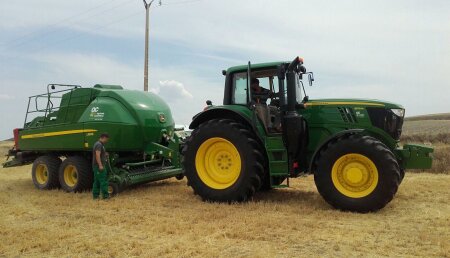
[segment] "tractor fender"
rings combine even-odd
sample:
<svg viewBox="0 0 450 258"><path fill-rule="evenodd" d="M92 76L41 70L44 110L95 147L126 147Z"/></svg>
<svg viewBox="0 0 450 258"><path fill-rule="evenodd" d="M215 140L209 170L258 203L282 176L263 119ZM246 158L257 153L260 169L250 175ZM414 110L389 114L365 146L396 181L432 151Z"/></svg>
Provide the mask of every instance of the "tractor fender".
<svg viewBox="0 0 450 258"><path fill-rule="evenodd" d="M311 159L308 172L312 172L314 168L314 164L315 160L320 152L327 144L336 139L340 138L344 136L348 136L349 135L362 133L365 130L363 129L347 129L349 130L344 130L337 133L331 136L320 145L315 151Z"/></svg>
<svg viewBox="0 0 450 258"><path fill-rule="evenodd" d="M195 129L201 124L207 121L214 119L231 119L239 122L247 126L252 129L260 143L264 146L264 142L260 135L257 131L251 119L236 111L224 108L219 107L215 107L206 110L197 114L193 118L193 120L189 126L190 129Z"/></svg>
<svg viewBox="0 0 450 258"><path fill-rule="evenodd" d="M246 124L251 127L252 124L250 119L248 118L236 111L224 108L211 108L199 113L194 116L192 121L189 126L190 129L195 129L201 124L207 121L214 119L232 119Z"/></svg>

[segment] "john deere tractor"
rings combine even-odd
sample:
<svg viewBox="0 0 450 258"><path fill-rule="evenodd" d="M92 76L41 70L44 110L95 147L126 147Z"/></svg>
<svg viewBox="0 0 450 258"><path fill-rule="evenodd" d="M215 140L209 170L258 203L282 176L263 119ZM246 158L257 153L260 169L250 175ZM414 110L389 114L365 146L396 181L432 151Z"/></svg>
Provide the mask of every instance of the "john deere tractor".
<svg viewBox="0 0 450 258"><path fill-rule="evenodd" d="M210 106L194 117L190 127L193 131L183 150L183 164L188 183L199 196L208 201L229 202L239 202L249 200L256 191L289 186L289 178L305 174L313 174L318 191L327 202L337 209L360 212L367 212L379 210L392 200L403 178L405 169L415 168L424 169L431 167L433 148L411 144L399 145L405 109L400 105L382 101L355 99L309 99L304 90L303 79L308 80L311 85L314 78L312 72L306 72L302 58L297 57L291 62L275 62L232 67L222 73L226 76L223 105L219 106ZM253 82L268 89L260 90ZM266 94L267 102L260 93Z"/></svg>
<svg viewBox="0 0 450 258"><path fill-rule="evenodd" d="M174 177L183 178L180 160L180 149L187 135L183 130L176 130L169 106L155 94L124 89L117 85L104 85L98 84L91 88L84 88L74 85L51 84L47 86L47 93L29 97L24 126L14 130L15 146L8 154L14 158L4 163L4 167L18 166L32 163L32 181L38 189L52 189L60 187L67 192L81 192L91 188L93 178L92 165L92 146L98 139L101 133L108 132L112 139L106 146L109 156L108 164L105 166L108 173L109 188L110 194L116 194L128 186Z"/></svg>

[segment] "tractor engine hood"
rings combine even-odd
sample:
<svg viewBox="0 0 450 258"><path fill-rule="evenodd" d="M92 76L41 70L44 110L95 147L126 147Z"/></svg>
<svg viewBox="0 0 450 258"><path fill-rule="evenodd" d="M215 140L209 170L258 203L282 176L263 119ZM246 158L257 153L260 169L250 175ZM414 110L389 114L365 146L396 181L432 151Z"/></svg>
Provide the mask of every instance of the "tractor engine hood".
<svg viewBox="0 0 450 258"><path fill-rule="evenodd" d="M399 140L401 135L404 117L405 112L403 106L385 101L362 99L319 99L315 100L311 100L303 103L305 108L311 110L319 109L320 114L319 119L323 119L316 122L320 123L324 120L334 123L339 121L352 124L352 126L357 126L357 124L364 124L368 122L373 126L378 128L384 131L388 134L395 140Z"/></svg>
<svg viewBox="0 0 450 258"><path fill-rule="evenodd" d="M377 100L365 99L317 99L313 100L310 100L304 103L305 107L320 106L349 106L370 107L376 107L390 109L405 109L401 105L389 102Z"/></svg>

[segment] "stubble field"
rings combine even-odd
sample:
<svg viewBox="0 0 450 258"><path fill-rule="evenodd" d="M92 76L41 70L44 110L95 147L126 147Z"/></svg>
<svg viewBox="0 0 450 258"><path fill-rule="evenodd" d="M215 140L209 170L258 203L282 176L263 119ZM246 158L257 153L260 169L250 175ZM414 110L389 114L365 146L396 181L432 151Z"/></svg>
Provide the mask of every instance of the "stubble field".
<svg viewBox="0 0 450 258"><path fill-rule="evenodd" d="M378 213L362 214L343 212L332 209L321 197L317 191L311 176L291 180L291 188L257 194L252 202L241 204L219 204L202 202L186 185L186 181L168 180L152 183L131 189L108 201L92 201L90 193L72 194L58 190L40 191L34 188L30 175L31 165L18 168L0 169L0 257L126 257L134 256L155 257L159 256L186 257L345 257L353 256L389 257L450 257L450 178L448 165L441 173L407 173L394 200ZM12 142L1 142L0 147L3 154ZM446 144L438 144L440 148L445 148Z"/></svg>

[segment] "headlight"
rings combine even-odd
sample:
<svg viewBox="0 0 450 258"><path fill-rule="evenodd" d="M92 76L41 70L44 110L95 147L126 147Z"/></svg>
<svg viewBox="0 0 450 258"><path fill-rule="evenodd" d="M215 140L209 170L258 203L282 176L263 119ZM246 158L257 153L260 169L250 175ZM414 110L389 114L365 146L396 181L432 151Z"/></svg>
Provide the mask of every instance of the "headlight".
<svg viewBox="0 0 450 258"><path fill-rule="evenodd" d="M402 118L404 117L405 113L405 109L391 109L392 112L396 115Z"/></svg>

